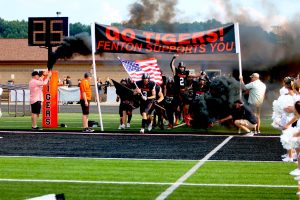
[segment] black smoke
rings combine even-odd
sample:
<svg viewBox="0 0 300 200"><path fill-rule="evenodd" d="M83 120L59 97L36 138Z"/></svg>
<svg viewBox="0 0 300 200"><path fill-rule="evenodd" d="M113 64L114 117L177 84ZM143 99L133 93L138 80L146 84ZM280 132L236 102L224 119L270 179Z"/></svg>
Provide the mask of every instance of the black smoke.
<svg viewBox="0 0 300 200"><path fill-rule="evenodd" d="M166 27L165 26L165 30L171 30L171 24L176 15L176 10L175 8L177 4L177 0L141 0L134 3L129 6L129 11L130 19L122 23L126 26L137 28L141 28L143 24L153 24L159 21L164 23Z"/></svg>
<svg viewBox="0 0 300 200"><path fill-rule="evenodd" d="M263 0L257 3L264 9L265 16L261 18L254 18L252 12L241 6L241 4L234 4L232 0L225 1L216 1L215 3L224 8L221 17L220 13L213 10L210 12L213 18L223 20L224 19L228 22L239 22L240 26L240 35L243 69L250 71L266 71L270 73L270 76L278 81L290 73L294 73L295 67L299 67L300 47L300 42L298 38L300 37L300 12L291 18L284 21L278 22L272 19L280 13L280 8L276 8L276 2L269 0ZM296 66L295 63L299 63ZM279 73L281 77L278 76Z"/></svg>
<svg viewBox="0 0 300 200"><path fill-rule="evenodd" d="M92 52L91 39L90 35L88 33L84 32L71 37L66 37L64 40L63 44L59 46L49 58L47 66L49 71L50 70L51 70L58 59L69 59L73 57L74 55L78 54L86 56L91 55Z"/></svg>
<svg viewBox="0 0 300 200"><path fill-rule="evenodd" d="M237 80L233 79L235 78L222 76L217 78L213 79L210 85L210 90L206 93L198 96L194 99L192 103L191 110L193 114L194 119L192 124L194 128L208 128L210 123L214 122L217 119L223 118L229 115L231 109L233 105L236 100L240 99L240 84Z"/></svg>

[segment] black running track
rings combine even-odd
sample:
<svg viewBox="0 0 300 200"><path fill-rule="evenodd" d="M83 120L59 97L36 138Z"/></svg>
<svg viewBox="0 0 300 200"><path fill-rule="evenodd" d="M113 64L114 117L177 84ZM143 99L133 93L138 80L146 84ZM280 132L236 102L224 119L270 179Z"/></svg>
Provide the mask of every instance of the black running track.
<svg viewBox="0 0 300 200"><path fill-rule="evenodd" d="M121 158L144 159L169 159L192 160L199 160L206 156L211 151L229 136L182 135L160 135L150 134L152 135L128 134L123 135L117 134L94 134L62 133L35 133L23 132L15 133L2 131L0 134L0 156L34 156L57 157L80 157L103 158ZM262 161L279 161L284 151L282 148L278 137L243 137L235 136L215 154L211 158L211 160L229 160Z"/></svg>

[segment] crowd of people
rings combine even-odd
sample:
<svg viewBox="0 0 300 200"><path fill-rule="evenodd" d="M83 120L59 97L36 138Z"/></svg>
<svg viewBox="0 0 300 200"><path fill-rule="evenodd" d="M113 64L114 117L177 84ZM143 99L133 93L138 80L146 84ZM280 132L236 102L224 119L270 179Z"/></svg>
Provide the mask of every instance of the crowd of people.
<svg viewBox="0 0 300 200"><path fill-rule="evenodd" d="M198 74L190 74L183 62L179 62L176 68L175 63L177 56L174 56L171 61L170 66L173 76L169 77L163 76L163 83L160 85L152 81L148 73L143 73L141 80L135 82L130 78L124 78L120 82L121 87L116 87L117 97L116 101L120 103L119 109L120 121L119 129L123 129L130 128L133 109L140 108L141 119L141 126L140 133L145 133L146 126L149 133L154 126L164 130L164 121L168 122L168 129L172 129L183 121L188 127L201 124L205 121L203 128L211 127L216 123L222 124L229 120L234 126L243 131L249 136L260 133L260 117L261 107L264 100L266 89L266 85L261 81L258 73L254 73L250 76L251 80L249 84L245 84L241 75L239 85L232 80L221 78L218 81L210 80L206 73L202 71ZM272 126L282 131L281 140L283 148L287 150L286 154L282 155L283 162L298 162L297 168L289 173L293 176L300 176L300 81L299 75L296 77L285 77L283 80L283 86L279 91L280 96L273 103ZM44 80L43 75L36 71L32 72L32 78L29 83L31 111L31 118L32 130L43 130L36 125L41 111L41 104L43 100L42 87L48 83L51 76L51 71L47 72ZM82 110L82 118L83 132L90 133L95 131L88 126L90 103L92 97L92 92L90 82L92 78L92 73L86 72L78 85L80 88L80 103ZM249 96L247 102L243 101L236 92L238 88L248 92ZM97 86L99 94L103 93L103 86L111 85L108 78L105 83L98 79ZM63 83L70 87L72 84L68 75ZM215 112L208 107L214 107L220 115L210 114ZM221 109L222 105L229 105L228 109ZM228 86L227 91L224 85Z"/></svg>
<svg viewBox="0 0 300 200"><path fill-rule="evenodd" d="M238 87L250 92L247 103L239 98L228 95L226 104L231 104L227 110L221 115L210 115L209 107L215 107L213 102L219 102L225 95L215 89L225 90L208 77L206 73L202 71L198 74L190 74L183 62L179 62L176 68L175 63L177 56L174 56L171 61L170 66L173 76L169 77L163 76L163 83L160 85L152 81L148 73L143 73L141 80L135 82L128 78L121 79L120 83L123 87L123 92L117 91L117 100L120 104L119 108L120 122L119 129L125 129L130 127L133 109L140 108L140 113L142 117L140 133L145 133L145 129L151 131L153 127L158 127L163 130L166 121L168 129L172 129L177 125L184 123L189 127L198 125L205 121L205 125L200 128L207 128L211 127L216 123L222 124L228 121L248 135L253 135L260 132L260 112L266 90L266 85L261 81L258 73L254 73L250 76L251 82L245 85L241 75ZM299 78L286 77L283 81L285 85L280 90L280 96L277 100L273 102L273 121L272 126L283 131L281 139L283 146L288 151L282 161L292 162L296 158L300 150L296 145L294 136L298 134L293 134L300 130L300 123L296 123L299 117L297 110L297 104L300 99L300 83ZM29 84L32 115L32 130L40 130L36 122L41 110L42 92L42 86L46 84L51 76L50 71L46 79L42 80L39 73L35 71ZM80 83L80 103L83 115L82 120L84 132L94 132L88 125L89 107L92 95L91 87L89 82L92 76L91 73L85 73L83 78ZM107 84L98 79L97 83L99 94L103 91L102 86ZM217 112L221 113L220 106L216 106ZM221 96L218 100L214 94ZM206 99L207 103L203 103L202 99ZM65 77L67 81L71 77ZM219 82L225 81L220 78Z"/></svg>
<svg viewBox="0 0 300 200"><path fill-rule="evenodd" d="M226 103L231 104L229 109L221 115L214 115L209 113L209 111L202 111L201 108L213 107L214 101L217 99L215 93L219 93L212 90L214 80L211 81L207 74L203 71L198 74L191 74L183 62L179 62L176 68L175 62L178 55L175 55L171 61L170 66L173 76L168 77L163 76L163 83L159 85L152 81L148 73L143 74L140 81L134 82L129 78L124 78L120 82L128 92L123 93L117 90L118 95L117 99L120 103L119 111L120 117L120 122L119 129L129 128L132 115L132 110L139 106L142 119L140 133L144 133L146 126L148 131L157 126L161 129L164 129L164 121L168 122L168 129L171 129L178 125L185 123L188 127L192 126L204 128L208 128L212 126L217 122L222 123L226 121L231 120L236 127L244 130L246 134L253 135L260 132L260 109L265 96L266 87L264 83L260 81L258 73L254 73L250 76L251 82L245 85L241 76L237 88L243 87L244 90L249 92L248 104L244 103L240 98L235 95L235 99L230 102L226 101ZM210 102L205 104L205 100Z"/></svg>

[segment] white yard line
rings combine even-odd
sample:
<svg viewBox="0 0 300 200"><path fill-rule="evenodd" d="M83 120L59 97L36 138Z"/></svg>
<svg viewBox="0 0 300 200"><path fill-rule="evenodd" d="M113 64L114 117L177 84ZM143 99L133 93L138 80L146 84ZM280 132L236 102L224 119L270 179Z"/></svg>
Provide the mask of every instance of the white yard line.
<svg viewBox="0 0 300 200"><path fill-rule="evenodd" d="M123 181L125 182L111 181L98 181L78 180L57 180L37 179L0 179L0 182L34 182L55 183L72 183L93 184L104 184L125 185L172 185L175 183L157 182L129 182ZM244 187L265 188L296 188L299 186L295 185L278 185L248 184L214 184L194 183L183 183L180 185L189 186L197 186L218 187Z"/></svg>
<svg viewBox="0 0 300 200"><path fill-rule="evenodd" d="M233 138L233 136L229 136L220 144L209 153L201 160L195 165L186 173L181 177L174 183L162 193L155 199L157 200L163 200L165 199L174 191L181 185L203 165L207 160L211 157L228 142Z"/></svg>

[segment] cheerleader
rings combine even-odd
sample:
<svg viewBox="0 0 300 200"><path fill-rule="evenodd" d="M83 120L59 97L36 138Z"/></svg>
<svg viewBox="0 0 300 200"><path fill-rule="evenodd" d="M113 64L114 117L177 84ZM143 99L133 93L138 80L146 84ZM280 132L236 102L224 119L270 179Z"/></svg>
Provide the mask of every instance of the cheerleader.
<svg viewBox="0 0 300 200"><path fill-rule="evenodd" d="M288 135L288 134L292 135L292 138L290 138L290 141L294 142L294 146L296 151L298 165L296 169L290 172L290 175L296 176L300 176L300 136L299 138L300 132L299 134L300 128L300 119L299 121L300 115L300 81L298 76L294 83L295 92L296 94L295 101L296 101L294 106L293 109L293 110L295 114L294 118L284 127L286 129L285 132L290 132L286 134ZM295 127L289 127L296 122L297 120L297 123Z"/></svg>
<svg viewBox="0 0 300 200"><path fill-rule="evenodd" d="M290 127L283 131L285 136L286 137L282 140L286 142L283 143L284 146L289 146L295 148L297 156L297 161L298 165L296 169L290 172L290 175L296 176L300 176L300 160L299 156L300 150L300 119L299 121L300 115L300 102L298 99L295 104L294 106L295 114L294 118L285 126L288 126ZM291 127L290 125L296 122L297 120L297 123L295 127ZM289 138L287 137L290 136Z"/></svg>
<svg viewBox="0 0 300 200"><path fill-rule="evenodd" d="M278 99L273 102L273 111L272 118L273 120L272 125L273 127L283 131L282 134L283 133L281 137L281 141L283 146L283 148L287 149L287 155L286 157L282 159L282 161L287 162L293 162L293 146L288 142L290 137L291 138L290 132L284 131L284 127L292 120L294 116L293 109L295 101L295 97L296 95L293 89L293 78L289 77L285 77L284 79L285 87L288 91L286 95L281 95Z"/></svg>

